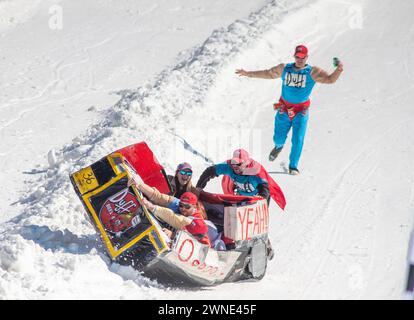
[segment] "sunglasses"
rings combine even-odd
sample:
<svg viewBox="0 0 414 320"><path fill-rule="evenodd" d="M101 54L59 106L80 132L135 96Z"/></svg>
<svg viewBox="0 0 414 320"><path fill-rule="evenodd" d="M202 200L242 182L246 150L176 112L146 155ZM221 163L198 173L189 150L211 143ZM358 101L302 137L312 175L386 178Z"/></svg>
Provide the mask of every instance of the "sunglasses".
<svg viewBox="0 0 414 320"><path fill-rule="evenodd" d="M182 203L180 201L179 207L182 207L186 209L190 209L192 206L193 205Z"/></svg>
<svg viewBox="0 0 414 320"><path fill-rule="evenodd" d="M178 172L182 175L186 175L191 177L192 176L192 172L191 171L187 171L181 170Z"/></svg>
<svg viewBox="0 0 414 320"><path fill-rule="evenodd" d="M231 163L232 167L233 166L239 167L242 166L243 163Z"/></svg>

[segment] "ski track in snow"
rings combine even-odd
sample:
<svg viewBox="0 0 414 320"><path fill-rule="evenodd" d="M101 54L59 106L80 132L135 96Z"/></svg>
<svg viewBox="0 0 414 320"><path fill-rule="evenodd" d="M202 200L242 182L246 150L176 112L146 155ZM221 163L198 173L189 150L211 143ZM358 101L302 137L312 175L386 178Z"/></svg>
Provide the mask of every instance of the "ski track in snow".
<svg viewBox="0 0 414 320"><path fill-rule="evenodd" d="M37 94L30 97L14 99L11 99L9 102L1 104L0 109L4 109L8 108L11 110L15 106L23 103L29 105L35 105L35 107L25 109L19 112L18 116L9 120L5 123L1 124L0 131L12 125L22 118L26 113L35 112L40 108L42 108L48 105L56 105L75 100L84 95L88 91L92 90L93 84L93 76L90 72L89 82L86 88L82 91L61 99L36 103L37 100L42 101L47 92L57 90L59 86L65 85L61 75L63 71L75 65L88 64L91 60L89 50L98 48L115 38L118 35L113 35L93 45L84 47L80 52L87 56L78 61L68 62L64 63L65 60L70 60L74 57L78 56L79 52L76 53L58 62L53 70L54 75L54 79L50 81Z"/></svg>
<svg viewBox="0 0 414 320"><path fill-rule="evenodd" d="M260 283L255 287L264 292L272 292L273 297L294 298L360 298L375 297L398 298L402 292L404 273L401 268L404 262L407 232L402 230L397 236L402 239L397 245L399 250L391 250L392 243L382 247L383 232L392 232L401 220L411 226L408 207L404 205L395 211L395 220L385 216L390 208L377 206L384 194L396 192L386 185L378 184L379 177L395 176L403 172L410 172L406 165L410 163L407 157L401 158L402 167L395 164L396 172L384 171L391 162L385 149L394 144L409 153L412 148L410 143L401 138L407 136L412 119L408 98L413 88L409 85L388 90L390 94L379 95L371 97L368 92L357 89L339 99L333 94L326 98L322 105L313 107L311 118L320 117L320 106L328 115L317 121L325 128L331 123L342 126L332 128L338 132L342 131L354 137L336 151L336 157L323 158L331 154L318 154L318 149L304 155L315 154L311 159L315 163L322 162L321 166L308 169L303 176L292 178L282 175L275 176L287 195L288 205L286 215L287 223L281 218L275 217L271 224L279 229L270 235L276 250L276 258L266 276L269 284ZM243 113L242 109L255 110L257 114L245 114L241 127L251 128L258 123L263 123L268 132L265 144L271 141L272 125L270 112L256 110L269 110L270 103L277 95L272 86L262 83L246 85L239 85L224 75L217 85L214 102L224 99L223 105L229 106L228 114L233 114L232 104L236 105L237 113ZM335 46L339 35L351 38L353 33L339 32L337 25L328 32L322 48L314 38L327 27L323 22L329 16L328 3L314 9L325 13L319 16L312 10L305 11L309 17L318 16L322 22L317 23L314 30L295 42L313 43L318 49L313 59L327 55L330 45ZM240 61L232 63L231 70L249 63L257 63L249 69L257 69L269 67L256 62L270 60L271 55L282 60L289 55L282 50L264 49L263 43L252 49L258 56L254 57L248 49ZM287 43L294 38L289 32L292 25L288 23L281 31L278 27L260 41L266 43L271 39L276 43ZM352 76L351 54L357 54L357 49L340 52L351 69L344 74ZM342 10L334 10L338 17L349 17L348 7L344 6ZM282 170L286 167L288 151L284 151L279 159ZM333 102L337 105L333 112L325 108L324 104ZM400 197L411 199L411 188ZM338 172L323 173L325 166ZM249 296L266 298L266 294L262 295L256 293ZM310 130L315 130L315 120L311 120ZM336 85L328 89L334 92L341 88ZM387 104L398 101L396 106L387 108ZM226 297L221 292L209 297ZM274 167L265 160L263 164L268 168ZM394 119L396 112L405 116ZM380 85L392 87L389 81ZM380 272L376 272L382 265L387 266ZM335 143L328 143L332 149L336 147ZM301 23L294 26L301 31ZM410 77L411 73L404 71L405 76ZM386 272L394 274L387 279ZM326 133L315 136L325 138ZM340 141L340 135L332 138ZM258 152L259 157L268 154ZM334 20L343 23L346 19ZM375 288L376 281L382 284ZM232 290L227 285L224 290ZM305 165L311 162L302 160ZM249 108L250 104L258 109ZM381 185L381 194L377 189ZM299 16L294 21L301 21Z"/></svg>

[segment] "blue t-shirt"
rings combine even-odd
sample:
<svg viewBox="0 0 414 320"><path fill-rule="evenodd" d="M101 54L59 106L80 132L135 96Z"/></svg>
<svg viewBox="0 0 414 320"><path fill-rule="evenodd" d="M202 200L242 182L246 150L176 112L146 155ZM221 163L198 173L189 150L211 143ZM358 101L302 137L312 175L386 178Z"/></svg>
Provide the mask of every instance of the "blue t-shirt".
<svg viewBox="0 0 414 320"><path fill-rule="evenodd" d="M257 176L249 175L239 175L235 173L230 165L226 162L215 165L216 175L226 175L230 177L233 181L235 185L236 191L237 194L242 195L253 196L258 194L258 185L263 184L268 184L267 180L265 180Z"/></svg>
<svg viewBox="0 0 414 320"><path fill-rule="evenodd" d="M315 82L311 76L312 67L308 64L304 69L296 70L294 67L294 63L290 63L285 66L281 77L282 79L282 98L286 101L294 104L298 104L304 102L308 100L315 84Z"/></svg>

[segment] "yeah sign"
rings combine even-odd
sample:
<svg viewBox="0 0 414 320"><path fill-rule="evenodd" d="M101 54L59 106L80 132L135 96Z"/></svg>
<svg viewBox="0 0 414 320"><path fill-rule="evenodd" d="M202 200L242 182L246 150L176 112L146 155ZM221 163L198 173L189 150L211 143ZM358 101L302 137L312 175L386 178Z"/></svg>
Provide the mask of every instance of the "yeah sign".
<svg viewBox="0 0 414 320"><path fill-rule="evenodd" d="M244 240L249 240L257 236L268 232L269 222L268 208L266 200L262 200L250 205L239 207L225 207L224 232L225 236L235 241Z"/></svg>

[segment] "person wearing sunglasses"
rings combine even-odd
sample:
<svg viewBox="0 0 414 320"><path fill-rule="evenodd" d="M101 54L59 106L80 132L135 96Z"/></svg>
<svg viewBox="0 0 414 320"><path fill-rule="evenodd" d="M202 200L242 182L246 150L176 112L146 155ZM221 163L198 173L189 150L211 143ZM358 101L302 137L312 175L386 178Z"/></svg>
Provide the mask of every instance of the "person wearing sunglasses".
<svg viewBox="0 0 414 320"><path fill-rule="evenodd" d="M180 197L178 207L181 215L174 213L171 209L154 204L145 198L143 198L143 202L144 206L160 219L174 228L178 230L185 230L191 234L201 243L211 247L211 243L208 234L208 227L203 215L197 206L198 200L197 196L194 193L186 192Z"/></svg>
<svg viewBox="0 0 414 320"><path fill-rule="evenodd" d="M273 180L262 165L251 158L247 151L243 149L236 149L233 153L233 157L225 162L208 167L202 174L199 179L196 186L197 188L204 189L208 181L213 178L223 175L222 184L222 189L225 194L231 194L253 196L260 196L268 201L268 205L271 197L275 201L280 208L284 210L286 203L284 195L278 184ZM274 251L268 238L267 249L267 254L269 261L274 257ZM224 239L230 248L232 242Z"/></svg>
<svg viewBox="0 0 414 320"><path fill-rule="evenodd" d="M314 87L315 83L332 84L336 82L340 76L343 70L343 63L334 58L334 66L337 68L330 74L319 67L307 65L308 53L308 48L303 45L298 45L295 49L294 58L295 62L286 64L282 63L267 70L249 71L242 69L236 69L236 75L253 78L270 79L282 78L282 90L279 102L274 104L274 109L277 110L275 117L273 141L275 146L271 151L269 155L269 161L274 161L281 152L287 138L288 133L292 128L292 145L289 160L289 174L294 175L299 175L298 164L302 151L309 115L310 102L309 98Z"/></svg>
<svg viewBox="0 0 414 320"><path fill-rule="evenodd" d="M170 175L167 176L172 190L170 194L171 195L177 198L180 198L182 194L188 191L195 192L195 188L192 184L191 180L193 173L192 167L189 163L185 162L178 165L174 176Z"/></svg>
<svg viewBox="0 0 414 320"><path fill-rule="evenodd" d="M179 229L189 221L183 217L183 212L189 212L190 209L198 213L197 216L203 218L204 222L208 227L207 233L211 247L217 250L226 250L225 244L221 239L222 234L217 228L212 221L207 220L207 215L204 206L200 201L196 201L196 203L191 203L192 209L189 206L188 201L181 199L184 195L190 193L194 194L197 199L200 191L193 187L195 192L186 192L178 199L174 196L161 193L159 190L144 183L142 179L137 175L128 181L128 186L134 185L149 199L148 201L145 197L143 201L147 208L152 211L156 205L158 214L164 216L159 218L164 221L174 228ZM162 230L172 238L172 232L168 229L164 229ZM203 224L198 221L196 225ZM208 243L204 239L202 243ZM175 216L171 216L172 212Z"/></svg>
<svg viewBox="0 0 414 320"><path fill-rule="evenodd" d="M284 209L286 203L284 195L277 183L273 180L261 164L251 158L248 152L243 149L236 149L233 153L233 157L225 162L208 167L201 175L196 185L197 188L204 189L210 179L220 176L223 176L222 183L223 192L227 194L234 194L239 195L254 196L258 195L264 198L269 204L270 198L273 198L280 208Z"/></svg>

